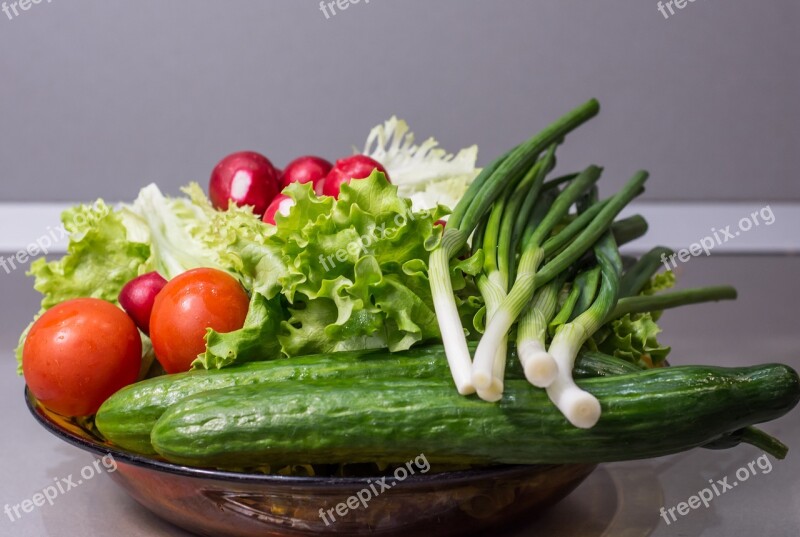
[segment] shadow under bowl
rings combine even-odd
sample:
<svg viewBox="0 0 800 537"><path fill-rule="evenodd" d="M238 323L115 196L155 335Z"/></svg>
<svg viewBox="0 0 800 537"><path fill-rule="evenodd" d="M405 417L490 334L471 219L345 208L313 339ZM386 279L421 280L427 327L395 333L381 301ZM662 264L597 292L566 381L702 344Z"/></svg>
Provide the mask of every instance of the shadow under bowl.
<svg viewBox="0 0 800 537"><path fill-rule="evenodd" d="M595 465L576 464L495 466L471 470L411 475L401 481L391 477L303 477L240 473L182 466L121 450L111 445L73 419L63 417L48 410L26 389L26 403L34 418L47 430L62 440L97 456L112 456L117 468L108 474L137 501L161 518L199 535L218 537L246 537L335 535L427 536L439 537L490 532L529 524L542 511L568 495L595 469Z"/></svg>

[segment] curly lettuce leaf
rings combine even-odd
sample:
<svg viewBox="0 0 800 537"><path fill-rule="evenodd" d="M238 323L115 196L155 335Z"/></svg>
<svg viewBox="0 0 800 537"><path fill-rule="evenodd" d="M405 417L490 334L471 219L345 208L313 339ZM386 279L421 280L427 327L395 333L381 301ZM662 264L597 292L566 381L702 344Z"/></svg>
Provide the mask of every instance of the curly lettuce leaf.
<svg viewBox="0 0 800 537"><path fill-rule="evenodd" d="M212 219L207 240L223 243L221 259L238 274L247 287L267 301L285 305L279 329L260 327L259 337L278 341L283 354L290 356L315 353L380 348L403 350L419 342L436 339L440 336L428 279L428 257L441 239L442 228L433 224L447 211L442 206L426 211L413 211L410 201L399 196L396 187L388 183L384 175L377 171L368 177L342 186L338 199L316 196L310 185L292 184L283 191L296 202L286 214L276 214L276 226L266 225L240 209L221 213ZM198 367L219 367L243 360L234 356L236 334L218 336L210 333L207 356L194 364ZM467 285L462 271L474 271L475 259L453 263L454 287L463 291ZM463 302L465 311L475 312L475 303L467 298ZM211 344L224 340L228 347L218 349ZM271 323L278 315L269 317Z"/></svg>
<svg viewBox="0 0 800 537"><path fill-rule="evenodd" d="M381 347L402 351L417 342L438 337L438 324L433 310L427 271L429 253L440 241L441 228L433 225L444 211L441 207L431 211L413 212L409 201L398 196L396 187L388 183L382 173L376 171L370 177L343 185L338 200L315 197L309 185L291 184L284 192L295 200L295 205L286 216L278 216L277 225L265 242L279 247L287 271L278 278L281 292L291 305L291 318L286 321L280 339L287 354Z"/></svg>
<svg viewBox="0 0 800 537"><path fill-rule="evenodd" d="M201 267L224 269L219 254L220 244L204 242L201 237L209 237L208 228L216 212L204 197L172 198L164 196L155 184L150 184L141 190L138 197L130 207L126 207L132 219L139 218L138 225L147 227L152 256L148 264L148 270L158 272L168 280L190 269Z"/></svg>
<svg viewBox="0 0 800 537"><path fill-rule="evenodd" d="M672 288L676 283L676 277L673 271L669 270L662 273L658 273L653 276L642 289L640 294L645 295L652 295Z"/></svg>
<svg viewBox="0 0 800 537"><path fill-rule="evenodd" d="M598 345L599 350L606 353L646 367L658 366L665 360L671 348L660 344L657 340L657 335L662 331L649 312L639 314L628 314L610 323L610 333L603 342Z"/></svg>
<svg viewBox="0 0 800 537"><path fill-rule="evenodd" d="M221 333L209 328L206 334L206 351L198 357L192 365L194 369L220 369L235 362L239 363L281 358L281 347L277 337L284 314L278 297L270 300L258 293L253 293L247 316L241 329L226 333Z"/></svg>
<svg viewBox="0 0 800 537"><path fill-rule="evenodd" d="M61 219L70 237L66 255L59 259L49 262L43 257L32 262L28 274L35 278L34 288L42 294L41 309L36 318L48 309L64 301L81 297L93 297L116 303L119 292L128 281L137 276L152 254L143 231L134 227L132 233L126 225L126 217L121 211L115 210L99 199L95 204L76 206L63 212ZM23 344L30 326L21 335L16 352L19 367L21 368Z"/></svg>
<svg viewBox="0 0 800 537"><path fill-rule="evenodd" d="M653 311L644 313L628 314L607 324L597 332L589 344L593 348L642 366L649 367L659 366L665 359L672 348L659 344L656 336L662 331L657 322L663 311ZM676 282L675 275L671 270L654 275L640 292L641 295L651 295L672 288Z"/></svg>
<svg viewBox="0 0 800 537"><path fill-rule="evenodd" d="M476 168L477 153L478 149L476 145L461 150L455 154L451 154L438 146L438 142L433 137L429 138L419 145L414 145L415 138L406 121L393 117L372 129L365 144L363 153L383 164L394 184L398 186L400 195L411 199L415 210L433 209L439 204L453 208L463 195L480 170Z"/></svg>
<svg viewBox="0 0 800 537"><path fill-rule="evenodd" d="M128 231L119 212L115 211L101 200L92 205L82 205L66 210L62 216L62 221L70 236L67 254L59 260L48 262L43 258L36 259L31 265L29 273L35 277L34 288L42 294L42 309L45 310L65 300L80 297L93 297L115 302L119 291L129 280L138 275L139 269L151 255L148 243L130 241Z"/></svg>

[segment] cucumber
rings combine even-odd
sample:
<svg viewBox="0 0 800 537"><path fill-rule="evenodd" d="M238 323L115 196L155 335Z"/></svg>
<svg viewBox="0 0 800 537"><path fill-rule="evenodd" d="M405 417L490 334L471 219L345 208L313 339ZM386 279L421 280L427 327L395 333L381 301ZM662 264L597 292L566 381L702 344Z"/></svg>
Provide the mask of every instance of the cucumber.
<svg viewBox="0 0 800 537"><path fill-rule="evenodd" d="M399 380L344 380L274 385L259 384L226 388L185 398L167 410L153 428L151 440L157 452L171 462L196 466L239 469L271 464L365 462L401 463L423 453L431 463L468 464L519 464L594 463L657 457L701 446L742 427L778 418L793 408L800 398L800 380L794 370L784 365L772 364L746 368L687 366L648 370L625 375L582 380L577 383L600 399L603 412L598 424L589 430L572 427L547 398L546 393L521 380L506 381L504 398L497 404L486 403L474 396L459 396L450 381L439 379Z"/></svg>
<svg viewBox="0 0 800 537"><path fill-rule="evenodd" d="M106 439L123 449L149 455L155 454L150 442L151 428L167 408L185 397L201 392L233 386L261 383L273 384L285 382L295 387L296 381L319 380L329 378L389 379L394 378L420 379L434 377L449 378L449 370L442 345L414 348L404 352L390 353L384 350L346 352L249 363L220 370L196 371L152 378L124 388L107 400L96 413L95 424ZM594 376L616 375L639 370L637 366L614 357L594 352L587 352L576 361L574 375L579 378ZM507 378L524 378L516 354L511 354L508 361Z"/></svg>

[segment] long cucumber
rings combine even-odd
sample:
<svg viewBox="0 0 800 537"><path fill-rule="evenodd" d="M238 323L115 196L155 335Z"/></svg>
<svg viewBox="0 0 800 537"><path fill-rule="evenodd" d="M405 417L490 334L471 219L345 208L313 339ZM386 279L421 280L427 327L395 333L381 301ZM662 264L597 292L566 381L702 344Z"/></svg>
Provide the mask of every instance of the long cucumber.
<svg viewBox="0 0 800 537"><path fill-rule="evenodd" d="M99 430L109 441L126 450L149 455L155 454L150 442L151 430L166 409L184 398L201 392L235 386L264 383L272 386L280 382L294 387L298 382L315 380L356 378L367 379L421 379L434 377L449 378L449 372L442 345L413 348L405 352L391 353L381 350L336 353L250 363L219 370L195 371L152 378L124 388L107 400L98 411L95 422ZM596 352L587 352L576 363L574 373L577 378L616 375L639 370L637 366L616 358ZM516 356L509 356L509 378L524 378Z"/></svg>
<svg viewBox="0 0 800 537"><path fill-rule="evenodd" d="M243 468L269 464L356 462L379 461L398 464L422 453L433 463L486 464L592 463L658 457L710 443L731 431L780 417L792 409L800 398L800 379L795 371L786 365L771 364L744 368L685 366L649 370L620 376L582 380L577 383L600 400L603 415L593 429L580 429L570 425L542 391L521 380L507 381L504 399L495 404L457 394L449 379L389 380L345 380L239 386L203 393L182 400L163 413L152 432L153 447L165 458L176 463L207 467Z"/></svg>

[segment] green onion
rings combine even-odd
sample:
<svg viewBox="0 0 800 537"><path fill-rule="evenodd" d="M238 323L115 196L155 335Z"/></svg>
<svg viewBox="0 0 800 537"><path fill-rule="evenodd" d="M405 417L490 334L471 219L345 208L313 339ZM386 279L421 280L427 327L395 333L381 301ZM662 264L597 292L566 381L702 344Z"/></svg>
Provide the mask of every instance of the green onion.
<svg viewBox="0 0 800 537"><path fill-rule="evenodd" d="M635 240L646 234L648 227L648 223L642 216L637 214L620 220L615 221L612 225L612 231L616 241L619 246L626 244Z"/></svg>
<svg viewBox="0 0 800 537"><path fill-rule="evenodd" d="M669 256L673 254L672 250L666 247L659 246L650 250L639 258L632 268L626 271L622 279L620 289L620 296L625 297L638 295L654 274L658 271L662 264L661 260L662 256ZM620 242L617 235L618 245Z"/></svg>
<svg viewBox="0 0 800 537"><path fill-rule="evenodd" d="M490 360L498 346L531 298L536 288L536 277L539 266L545 259L545 250L542 245L559 222L563 220L572 204L599 179L601 169L595 166L591 166L582 172L556 197L543 220L534 227L529 225L523 235L523 247L514 284L495 314L487 319L486 331L476 350L475 361L481 362ZM573 258L561 268L560 273L591 245L592 241L579 252L573 252ZM616 214L608 214L608 226ZM605 207L614 207L613 199ZM581 240L584 231L575 241Z"/></svg>
<svg viewBox="0 0 800 537"><path fill-rule="evenodd" d="M607 317L606 322L622 317L627 314L642 313L674 308L686 305L725 300L733 300L737 298L737 290L730 286L707 286L709 287L695 288L667 292L654 295L641 295L621 298L614 309Z"/></svg>
<svg viewBox="0 0 800 537"><path fill-rule="evenodd" d="M517 328L517 353L526 378L533 385L542 388L549 386L555 379L558 371L555 360L546 351L545 342L548 324L555 313L558 300L558 294L564 282L557 279L538 289L530 305L520 318Z"/></svg>
<svg viewBox="0 0 800 537"><path fill-rule="evenodd" d="M478 279L478 286L485 300L487 319L494 315L507 293L511 269L514 265L517 245L515 240L520 236L513 233L526 209L532 206L531 200L537 197L546 175L555 165L555 153L556 147L554 143L548 150L544 157L540 159L513 189L509 188L501 199L495 203L487 221L482 245L485 255L484 271ZM493 355L486 355L482 361L473 361L472 380L478 392L479 397L488 401L498 401L502 396L507 353L507 334L500 342Z"/></svg>
<svg viewBox="0 0 800 537"><path fill-rule="evenodd" d="M523 244L534 244L534 248L530 247L522 254L517 275L517 281L526 275L532 278L538 266L544 258L545 252L539 245L555 226L563 219L569 208L585 190L589 188L599 177L599 168L590 167L572 182L556 197L546 215L535 229L529 225L530 233L523 234ZM493 365L499 348L502 348L508 333L508 327L505 331L497 334L490 347L482 346L486 335L481 341L475 355L472 380L476 388L486 390L491 385ZM501 301L490 315L487 307L487 332L496 316L504 313L500 307L508 297L504 295ZM518 287L515 281L514 288ZM516 320L516 315L512 322Z"/></svg>
<svg viewBox="0 0 800 537"><path fill-rule="evenodd" d="M601 327L610 311L614 308L617 302L622 269L622 264L613 235L607 231L594 247L602 278L599 291L592 305L570 322L560 327L553 339L548 350L558 366L558 373L555 380L546 388L549 397L554 404L574 426L581 428L592 428L600 417L600 404L594 396L577 386L572 376L572 371L576 357L582 345Z"/></svg>
<svg viewBox="0 0 800 537"><path fill-rule="evenodd" d="M535 163L540 153L553 144L561 140L570 132L596 115L599 110L599 103L592 99L562 117L543 131L496 160L479 174L455 208L447 222L441 243L431 254L429 262L429 274L433 301L448 362L458 392L462 394L474 393L475 389L471 382L472 366L463 328L458 312L449 275L449 260L462 249L484 215L509 183L526 174Z"/></svg>

